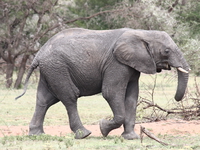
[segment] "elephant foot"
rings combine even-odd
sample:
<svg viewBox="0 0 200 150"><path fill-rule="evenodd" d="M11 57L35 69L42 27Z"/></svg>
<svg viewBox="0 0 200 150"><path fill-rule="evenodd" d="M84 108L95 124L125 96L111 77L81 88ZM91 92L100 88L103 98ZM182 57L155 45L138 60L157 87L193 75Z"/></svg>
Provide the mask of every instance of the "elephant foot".
<svg viewBox="0 0 200 150"><path fill-rule="evenodd" d="M45 134L43 128L44 127L39 126L41 127L33 126L32 124L29 128L29 135L36 135Z"/></svg>
<svg viewBox="0 0 200 150"><path fill-rule="evenodd" d="M90 135L91 133L92 132L88 130L84 128L85 129L78 129L75 133L75 139L82 139Z"/></svg>
<svg viewBox="0 0 200 150"><path fill-rule="evenodd" d="M103 136L106 137L112 129L109 125L110 121L103 119L100 121L100 130Z"/></svg>
<svg viewBox="0 0 200 150"><path fill-rule="evenodd" d="M125 133L122 133L122 136L123 138L128 140L139 139L140 137L133 131L134 132L127 133L123 132Z"/></svg>

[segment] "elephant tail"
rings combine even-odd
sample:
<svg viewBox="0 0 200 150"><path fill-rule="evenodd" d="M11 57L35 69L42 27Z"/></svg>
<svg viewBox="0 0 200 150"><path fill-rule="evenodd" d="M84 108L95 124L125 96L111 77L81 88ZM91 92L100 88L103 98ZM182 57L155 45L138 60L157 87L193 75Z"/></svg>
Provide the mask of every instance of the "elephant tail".
<svg viewBox="0 0 200 150"><path fill-rule="evenodd" d="M28 85L28 82L32 73L34 70L35 69L36 69L39 64L37 60L35 59L34 59L32 64L31 65L27 74L26 79L24 85L24 89L23 93L15 98L15 100L16 100L21 97L26 93Z"/></svg>

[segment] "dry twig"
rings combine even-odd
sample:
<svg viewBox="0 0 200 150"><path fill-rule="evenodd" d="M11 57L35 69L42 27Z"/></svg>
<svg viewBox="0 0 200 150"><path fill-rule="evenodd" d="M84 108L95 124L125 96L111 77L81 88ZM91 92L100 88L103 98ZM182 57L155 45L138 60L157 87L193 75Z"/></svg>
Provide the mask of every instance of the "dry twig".
<svg viewBox="0 0 200 150"><path fill-rule="evenodd" d="M198 112L195 110L191 110L197 108L197 106L194 106L186 108L184 106L184 108L188 110L184 110L180 109L182 110L178 109L177 110L173 109L165 109L154 103L150 101L143 99L142 100L138 105L141 103L146 103L147 105L148 106L142 108L145 109L146 109L150 107L158 108L160 110L167 113L167 115L172 114L182 114L184 115L189 114L193 114ZM193 99L192 97L191 99Z"/></svg>
<svg viewBox="0 0 200 150"><path fill-rule="evenodd" d="M140 130L141 144L143 140L143 133L144 133L149 137L154 140L160 143L161 144L166 146L170 144L168 144L166 143L157 138L154 134L150 133L146 128L145 130L145 127L140 126Z"/></svg>

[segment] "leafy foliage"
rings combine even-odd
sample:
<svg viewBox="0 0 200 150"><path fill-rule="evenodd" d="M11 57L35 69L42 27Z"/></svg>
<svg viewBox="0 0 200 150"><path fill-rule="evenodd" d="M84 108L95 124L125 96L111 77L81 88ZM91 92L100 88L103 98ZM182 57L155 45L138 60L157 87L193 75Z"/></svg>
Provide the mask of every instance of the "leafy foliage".
<svg viewBox="0 0 200 150"><path fill-rule="evenodd" d="M200 30L200 13L199 15L200 7L200 2L196 1L189 1L188 4L181 8L177 13L177 18L176 16L177 21L179 24L180 28L177 28L178 32L177 31L178 35L176 38L177 43L178 42L180 46L183 50L188 61L191 67L193 73L194 73L199 76L200 74L200 62L198 61L200 57L200 50L199 52L200 46L200 38L199 34Z"/></svg>
<svg viewBox="0 0 200 150"><path fill-rule="evenodd" d="M178 19L182 20L183 22L184 23L189 25L191 38L197 36L199 39L200 25L200 12L199 14L200 8L200 2L197 2L191 1L191 5L187 7L184 8L184 11L180 12L179 15L180 15Z"/></svg>
<svg viewBox="0 0 200 150"><path fill-rule="evenodd" d="M69 7L69 9L73 15L77 16L82 17L88 16L97 12L98 12L106 10L110 10L114 8L113 6L118 3L122 1L123 0L101 0L103 1L95 0L74 0L74 5ZM76 26L92 29L104 29L115 28L109 23L108 23L106 19L107 15L100 15L100 16L93 18L88 21L89 20L83 20L77 21L75 25L78 25ZM116 29L116 26L115 27Z"/></svg>
<svg viewBox="0 0 200 150"><path fill-rule="evenodd" d="M0 7L0 18L1 22L0 27L0 56L6 63L7 69L10 70L15 68L19 68L23 57L34 55L43 44L54 34L60 30L70 27L79 27L91 29L96 29L100 30L105 29L112 29L126 27L138 29L157 30L163 30L169 33L184 53L190 65L192 70L195 74L199 75L199 69L200 62L198 61L199 57L199 46L200 16L199 12L200 10L200 2L191 0L139 0L101 0L103 1L95 0L75 0L71 1L55 0L30 1L18 0L2 0ZM6 71L7 76L6 77L9 82L7 87L10 87L12 83L12 72ZM111 12L100 13L98 12L103 12L109 10ZM31 57L26 60L33 59Z"/></svg>
<svg viewBox="0 0 200 150"><path fill-rule="evenodd" d="M58 0L44 0L38 1L34 0L34 1L30 0L26 1L27 0L4 0L0 2L0 21L1 19L0 28L0 56L2 64L5 64L6 68L5 70L6 78L6 87L8 88L12 86L13 70L14 72L15 67L19 68L19 73L15 85L16 88L20 87L20 85L25 68L27 60L31 58L39 49L51 36L63 28L60 26L65 27L63 21L58 12L65 7L60 6L59 9L56 7L58 4Z"/></svg>

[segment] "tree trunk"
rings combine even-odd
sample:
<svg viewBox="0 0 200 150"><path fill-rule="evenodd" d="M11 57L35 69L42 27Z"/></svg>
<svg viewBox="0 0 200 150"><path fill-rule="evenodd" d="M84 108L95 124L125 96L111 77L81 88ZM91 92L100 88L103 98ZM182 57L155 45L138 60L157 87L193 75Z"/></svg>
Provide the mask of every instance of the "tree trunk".
<svg viewBox="0 0 200 150"><path fill-rule="evenodd" d="M177 4L178 6L179 0L177 0L172 4L173 5L169 7L168 12L168 13L172 12L172 11Z"/></svg>
<svg viewBox="0 0 200 150"><path fill-rule="evenodd" d="M29 55L24 55L20 66L16 81L15 82L14 88L20 89L19 88L21 87L21 83L23 78L23 76L25 72L26 63L29 57Z"/></svg>
<svg viewBox="0 0 200 150"><path fill-rule="evenodd" d="M13 81L12 76L13 78L14 64L12 63L7 63L6 72L6 88L10 88L12 84Z"/></svg>
<svg viewBox="0 0 200 150"><path fill-rule="evenodd" d="M186 0L182 0L182 5L185 6L186 4Z"/></svg>

